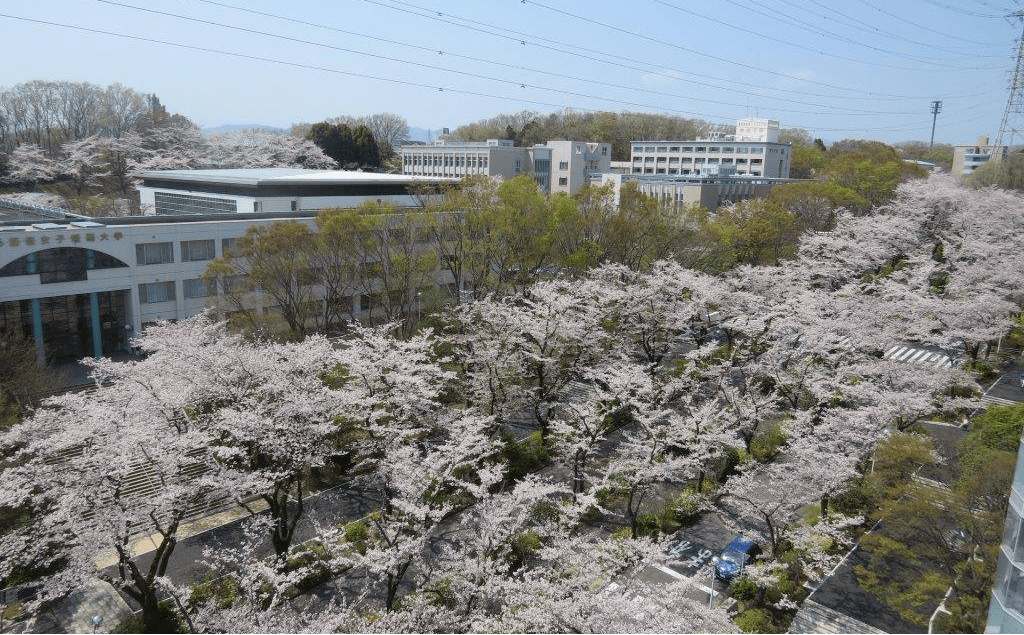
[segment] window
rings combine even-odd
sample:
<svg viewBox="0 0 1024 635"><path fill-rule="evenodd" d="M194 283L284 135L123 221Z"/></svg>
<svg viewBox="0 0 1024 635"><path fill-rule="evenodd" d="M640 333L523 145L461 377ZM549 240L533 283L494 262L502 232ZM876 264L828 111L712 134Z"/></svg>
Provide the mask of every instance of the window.
<svg viewBox="0 0 1024 635"><path fill-rule="evenodd" d="M235 246L236 238L223 238L221 242L222 242L222 254L225 256L229 255L233 250Z"/></svg>
<svg viewBox="0 0 1024 635"><path fill-rule="evenodd" d="M298 207L298 203L295 199L290 202L290 208L292 212L297 211Z"/></svg>
<svg viewBox="0 0 1024 635"><path fill-rule="evenodd" d="M182 262L211 260L216 257L215 250L215 241L212 239L204 240L182 241L180 242Z"/></svg>
<svg viewBox="0 0 1024 635"><path fill-rule="evenodd" d="M658 146L657 148L657 152L667 152L667 146Z"/></svg>
<svg viewBox="0 0 1024 635"><path fill-rule="evenodd" d="M105 253L81 248L64 247L47 249L25 255L0 268L0 277L16 276L38 274L41 284L88 280L87 270L127 267L128 265Z"/></svg>
<svg viewBox="0 0 1024 635"><path fill-rule="evenodd" d="M608 150L607 146L602 146L602 156L607 156Z"/></svg>
<svg viewBox="0 0 1024 635"><path fill-rule="evenodd" d="M198 277L193 279L187 279L183 280L183 293L184 297L189 299L202 298L215 295L215 284L208 284L203 280Z"/></svg>
<svg viewBox="0 0 1024 635"><path fill-rule="evenodd" d="M671 146L669 149L670 152L674 152L675 153L679 152L680 148L679 146Z"/></svg>
<svg viewBox="0 0 1024 635"><path fill-rule="evenodd" d="M562 170L568 170L569 165L567 161L561 161L559 164L559 169Z"/></svg>
<svg viewBox="0 0 1024 635"><path fill-rule="evenodd" d="M176 300L174 281L166 281L168 282L144 283L139 285L139 295L141 304L155 303Z"/></svg>
<svg viewBox="0 0 1024 635"><path fill-rule="evenodd" d="M174 263L173 250L172 242L162 242L160 243L144 243L136 245L136 249L137 265L146 265L168 263Z"/></svg>
<svg viewBox="0 0 1024 635"><path fill-rule="evenodd" d="M154 192L155 214L175 215L221 213L237 213L237 207L236 200L221 198L164 192Z"/></svg>
<svg viewBox="0 0 1024 635"><path fill-rule="evenodd" d="M644 152L653 152L655 151L655 147L651 146L646 146L648 147L644 147Z"/></svg>
<svg viewBox="0 0 1024 635"><path fill-rule="evenodd" d="M260 212L260 202L258 201L254 201L253 204L253 212L256 213Z"/></svg>
<svg viewBox="0 0 1024 635"><path fill-rule="evenodd" d="M559 186L566 186L567 184L567 177L560 177L559 180Z"/></svg>

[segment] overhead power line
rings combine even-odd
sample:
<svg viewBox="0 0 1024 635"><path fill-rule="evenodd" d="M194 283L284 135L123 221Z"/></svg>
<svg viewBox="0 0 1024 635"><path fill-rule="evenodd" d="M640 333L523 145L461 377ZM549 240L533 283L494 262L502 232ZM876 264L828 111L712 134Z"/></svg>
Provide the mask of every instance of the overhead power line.
<svg viewBox="0 0 1024 635"><path fill-rule="evenodd" d="M560 43L553 40L455 15L436 11L401 0L361 0L366 3L414 15L442 23L514 41L524 45L528 44L551 50L569 52L564 48L559 48ZM919 100L929 97L918 95L914 96L859 89L855 87L833 84L794 75L784 75L785 78L803 84L810 84L843 91L843 95L825 95L818 91L814 92L792 88L783 89L699 73L689 69L669 68L671 72L687 76L695 76L741 86L749 86L762 89L821 98L886 100ZM665 67L662 63L656 67L646 62L591 48L571 45L575 49L586 54L568 52L580 58L627 68L633 68L610 60L622 60L643 65L654 70L643 70L652 74L672 79L679 78L656 70ZM718 87L722 90L732 90L725 87Z"/></svg>
<svg viewBox="0 0 1024 635"><path fill-rule="evenodd" d="M338 46L295 37L282 35L268 31L248 28L124 3L113 0L94 0L100 3L193 22L236 31L358 55L375 59L454 74L518 87L524 89L529 88L576 97L646 108L659 108L654 105L619 99L610 96L590 94L556 87L540 85L521 79L510 79L490 76L458 69L449 68L433 64L362 51L354 48ZM912 115L915 111L880 111L821 105L833 112L819 112L803 110L778 110L797 114L847 116ZM731 103L698 98L696 100L743 108L743 104ZM668 95L676 98L687 99L691 98L681 95ZM630 87L618 86L627 90L634 90Z"/></svg>
<svg viewBox="0 0 1024 635"><path fill-rule="evenodd" d="M194 0L203 3L261 16L359 37L425 52L443 57L465 60L564 79L635 92L740 108L744 108L748 104L692 96L640 87L628 86L591 78L576 76L456 53L448 50L429 47L371 35L232 5L212 0ZM813 115L831 114L844 115L912 115L915 111L899 111L873 110L809 102L805 99L798 99L743 93L748 96L755 96L776 101L823 109L829 112L800 109L774 108L781 113ZM374 54L347 48L230 25L109 0L96 0L97 2L199 22L206 24L244 31L362 55L375 56ZM516 85L527 85L523 79L509 80L478 75L473 76ZM423 66L421 62L408 61L384 56L386 60ZM718 86L694 80L685 80L692 84L719 89ZM434 69L461 72L437 66L426 65ZM560 90L537 86L530 83L530 87L552 90Z"/></svg>
<svg viewBox="0 0 1024 635"><path fill-rule="evenodd" d="M866 0L857 0L866 6L887 16L909 25L928 31L946 38L958 40L975 45L986 46L995 46L995 43L967 39L957 35L951 34L936 30L921 24L917 21L910 20L888 11L871 3Z"/></svg>

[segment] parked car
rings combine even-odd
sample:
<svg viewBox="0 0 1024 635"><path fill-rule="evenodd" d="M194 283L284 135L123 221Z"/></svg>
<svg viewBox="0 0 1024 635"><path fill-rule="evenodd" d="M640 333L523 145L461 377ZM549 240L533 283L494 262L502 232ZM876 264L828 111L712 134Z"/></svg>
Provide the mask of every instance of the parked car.
<svg viewBox="0 0 1024 635"><path fill-rule="evenodd" d="M730 582L743 571L743 568L761 552L759 545L754 541L737 534L723 551L715 566L715 576L722 581Z"/></svg>

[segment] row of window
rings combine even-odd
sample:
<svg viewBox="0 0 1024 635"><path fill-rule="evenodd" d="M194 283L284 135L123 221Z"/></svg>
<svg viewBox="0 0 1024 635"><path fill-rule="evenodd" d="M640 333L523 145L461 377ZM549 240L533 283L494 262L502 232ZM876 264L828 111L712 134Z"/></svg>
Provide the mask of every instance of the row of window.
<svg viewBox="0 0 1024 635"><path fill-rule="evenodd" d="M159 242L157 243L144 243L136 244L136 261L138 265L162 264L175 262L174 255L173 242ZM216 258L215 239L180 241L181 262L207 261ZM226 253L234 247L235 238L222 239L222 249Z"/></svg>
<svg viewBox="0 0 1024 635"><path fill-rule="evenodd" d="M236 199L229 199L197 195L166 192L154 192L155 213L166 215L185 215L219 213L237 213Z"/></svg>
<svg viewBox="0 0 1024 635"><path fill-rule="evenodd" d="M705 164L734 164L734 158L702 157L681 157L681 163L686 164ZM657 157L657 164L680 164L680 157ZM744 158L735 158L735 164L747 164L748 159ZM644 163L655 163L655 157L644 157ZM752 164L762 164L763 160L758 158L748 160ZM640 163L639 159L637 159L636 163Z"/></svg>
<svg viewBox="0 0 1024 635"><path fill-rule="evenodd" d="M647 147L633 146L633 154L644 153L651 153L655 152L664 153L695 152L757 154L763 154L766 149L762 146L756 146L752 147L738 146L659 146L655 151L655 147L649 146ZM770 149L773 151L778 151L778 149Z"/></svg>
<svg viewBox="0 0 1024 635"><path fill-rule="evenodd" d="M634 167L633 174L663 174L680 175L699 174L699 170L695 170L674 168L659 168L655 169L650 167L644 168ZM762 176L761 171L750 170L749 176ZM744 175L748 173L744 169L736 172L737 175Z"/></svg>
<svg viewBox="0 0 1024 635"><path fill-rule="evenodd" d="M416 154L408 154L403 157L404 165L409 166L460 167L469 167L473 168L477 167L486 168L488 165L488 155L443 154L430 154L426 155Z"/></svg>
<svg viewBox="0 0 1024 635"><path fill-rule="evenodd" d="M177 300L176 291L176 285L174 281L161 281L163 282L143 283L138 285L140 304L150 304L173 301ZM197 299L213 296L217 294L216 284L207 282L200 278L182 280L182 292L185 299ZM360 294L359 311L368 312L381 305L381 299L380 294L372 293ZM334 309L343 312L351 311L353 299L349 296L334 299ZM397 304L401 299L400 291L392 294L391 301Z"/></svg>

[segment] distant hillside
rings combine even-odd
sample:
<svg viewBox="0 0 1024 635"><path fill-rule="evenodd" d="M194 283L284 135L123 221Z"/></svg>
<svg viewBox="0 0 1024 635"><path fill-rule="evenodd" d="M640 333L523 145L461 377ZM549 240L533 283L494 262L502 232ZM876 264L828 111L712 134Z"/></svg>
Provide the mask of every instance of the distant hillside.
<svg viewBox="0 0 1024 635"><path fill-rule="evenodd" d="M282 133L287 131L284 129L262 124L225 124L215 127L211 127L203 128L202 132L207 135L212 134L230 133L235 132L251 130L256 130L269 132Z"/></svg>

